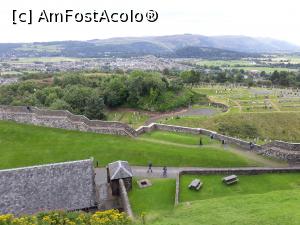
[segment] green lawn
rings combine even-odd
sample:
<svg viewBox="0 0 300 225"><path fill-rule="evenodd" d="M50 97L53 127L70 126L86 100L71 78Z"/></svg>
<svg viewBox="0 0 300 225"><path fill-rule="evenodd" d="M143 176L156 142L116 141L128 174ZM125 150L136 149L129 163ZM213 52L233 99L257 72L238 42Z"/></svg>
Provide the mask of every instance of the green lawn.
<svg viewBox="0 0 300 225"><path fill-rule="evenodd" d="M200 200L181 204L172 212L160 217L148 224L157 225L198 225L202 224L209 225L299 225L300 219L300 189L295 190L277 191L263 194L255 194L231 196L220 198L216 198L204 200Z"/></svg>
<svg viewBox="0 0 300 225"><path fill-rule="evenodd" d="M200 141L200 137L201 138L203 146L211 145L216 144L214 145L220 144L220 142L216 140L210 138L210 137L202 135L197 135L181 133L170 132L160 131L153 131L155 132L145 133L140 137L152 140L157 140L166 141L174 143L190 145L199 145Z"/></svg>
<svg viewBox="0 0 300 225"><path fill-rule="evenodd" d="M236 195L255 194L259 194L268 192L273 191L285 190L300 189L300 173L288 173L286 174L277 174L247 175L238 175L239 182L235 184L228 186L222 183L221 178L222 180L223 175L185 175L181 176L180 181L180 200L181 202L223 197ZM198 178L203 182L203 187L199 191L195 191L188 189L188 186L193 179Z"/></svg>
<svg viewBox="0 0 300 225"><path fill-rule="evenodd" d="M141 213L152 214L160 214L165 213L172 210L174 206L175 190L175 179L150 179L152 186L145 188L140 189L137 184L134 178L133 189L129 193L129 197L132 208L135 215L141 215Z"/></svg>
<svg viewBox="0 0 300 225"><path fill-rule="evenodd" d="M255 166L260 164L243 157L217 147L204 147L198 148L186 146L175 146L171 144L163 143L154 143L134 138L83 132L41 127L37 127L32 125L17 124L13 122L8 122L0 121L0 169L8 168L74 160L83 159L93 157L103 166L110 162L121 159L128 160L131 165L146 165L148 161L152 161L154 165L161 166L165 165L170 166L188 166L211 167L226 167Z"/></svg>

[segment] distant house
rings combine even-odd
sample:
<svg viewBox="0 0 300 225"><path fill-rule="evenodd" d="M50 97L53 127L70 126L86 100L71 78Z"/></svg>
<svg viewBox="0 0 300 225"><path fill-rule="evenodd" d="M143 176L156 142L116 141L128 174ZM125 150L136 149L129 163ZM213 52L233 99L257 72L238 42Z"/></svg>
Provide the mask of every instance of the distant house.
<svg viewBox="0 0 300 225"><path fill-rule="evenodd" d="M62 209L67 210L76 210L93 208L97 206L96 201L93 162L92 160L82 160L80 161L66 162L60 163L21 168L2 170L0 170L0 214L5 214L10 213L18 215L23 214L30 214L42 211Z"/></svg>
<svg viewBox="0 0 300 225"><path fill-rule="evenodd" d="M132 178L133 176L132 171L127 161L118 161L108 164L107 169L107 175L108 183L110 183L113 195L119 195L120 190L119 189L119 179L123 179L127 191L128 191L132 189Z"/></svg>

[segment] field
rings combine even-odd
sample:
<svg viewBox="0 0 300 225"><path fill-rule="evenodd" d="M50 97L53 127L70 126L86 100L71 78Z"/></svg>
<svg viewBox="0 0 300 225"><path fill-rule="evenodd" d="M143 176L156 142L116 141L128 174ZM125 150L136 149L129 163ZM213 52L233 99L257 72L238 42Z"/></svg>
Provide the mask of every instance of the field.
<svg viewBox="0 0 300 225"><path fill-rule="evenodd" d="M300 131L298 127L300 126L300 114L298 113L280 112L282 113L253 113L231 114L225 114L214 117L183 117L179 119L172 119L165 121L165 123L184 126L196 127L200 127L213 130L219 131L221 124L225 124L228 128L232 128L232 131L227 131L229 135L239 137L245 139L252 139L246 137L247 133L243 131L245 124L250 124L255 127L258 133L257 137L261 140L283 140L295 142L300 141Z"/></svg>
<svg viewBox="0 0 300 225"><path fill-rule="evenodd" d="M152 186L142 189L139 188L135 179L133 185L133 191L129 192L129 196L130 202L132 206L132 210L134 211L135 215L141 215L141 213L145 213L150 214L153 216L158 214L167 213L172 210L173 210L175 194L175 179L150 179Z"/></svg>
<svg viewBox="0 0 300 225"><path fill-rule="evenodd" d="M202 224L209 225L215 225L219 224L226 225L252 225L256 224L271 225L298 225L300 220L300 189L294 190L278 191L270 192L263 194L252 194L240 196L232 196L220 198L211 198L213 199L195 201L181 204L172 212L154 220L149 224L158 225L187 225L185 224L194 225Z"/></svg>
<svg viewBox="0 0 300 225"><path fill-rule="evenodd" d="M292 64L297 64L300 62L300 58L297 56L287 56L283 57L276 57L272 58L272 60L267 62L268 64L262 59L258 59L254 60L259 62L255 62L252 60L245 59L243 60L200 60L193 62L197 65L202 66L217 66L219 67L229 69L227 68L234 69L242 69L246 71L264 71L267 73L271 73L276 70L279 71L295 71L295 69L291 69L282 67L274 67L273 64L276 63L280 63L281 60L289 61ZM261 60L263 61L258 61Z"/></svg>
<svg viewBox="0 0 300 225"><path fill-rule="evenodd" d="M173 166L222 167L228 167L251 166L260 165L258 162L251 160L246 157L229 151L225 151L221 146L209 145L198 146L176 145L170 142L158 143L155 141L108 135L70 131L25 125L18 124L11 122L6 122L0 121L0 143L2 147L0 149L1 156L0 161L0 169L9 168L48 163L58 162L82 159L93 157L98 160L101 166L105 166L108 163L119 159L128 160L131 165L146 165L148 161L152 161L154 165L160 166L164 165Z"/></svg>
<svg viewBox="0 0 300 225"><path fill-rule="evenodd" d="M203 145L213 146L220 146L220 142L209 137L208 136L200 135L185 134L183 133L181 134L169 132L159 131L153 131L155 132L147 133L143 134L142 137L144 139L151 140L155 140L159 141L168 142L179 144L199 146L200 138L201 140Z"/></svg>
<svg viewBox="0 0 300 225"><path fill-rule="evenodd" d="M235 184L228 186L221 182L223 175L185 175L181 176L180 181L180 201L182 202L198 200L202 200L214 198L219 198L229 196L241 195L252 194L261 194L273 191L287 190L296 189L300 189L300 174L275 174L247 175L242 175L238 176L239 182ZM192 180L198 178L203 182L203 186L200 191L192 191L188 189L188 186Z"/></svg>
<svg viewBox="0 0 300 225"><path fill-rule="evenodd" d="M278 224L296 225L300 218L300 205L297 203L300 199L300 174L264 174L260 175L239 175L239 183L229 186L224 185L221 181L222 175L182 175L180 182L180 205L173 210L175 190L175 180L169 179L151 179L153 186L143 189L139 189L135 181L133 188L129 195L133 210L137 218L145 212L147 224L160 224L164 225L175 224L235 224L239 225L266 224ZM199 192L188 190L187 185L195 178L199 178L205 183ZM291 219L286 220L287 216Z"/></svg>
<svg viewBox="0 0 300 225"><path fill-rule="evenodd" d="M294 90L282 89L250 88L250 89L241 87L209 86L198 88L193 89L200 93L207 94L212 101L223 103L229 106L229 112L218 114L211 116L182 116L175 118L168 118L160 121L163 123L186 126L193 127L200 127L222 132L222 128L226 126L225 133L229 135L238 137L249 140L254 138L249 136L243 130L245 126L251 126L256 132L252 132L255 136L255 141L261 143L267 140L273 140L275 139L295 142L300 141L300 130L297 128L300 127L300 93Z"/></svg>
<svg viewBox="0 0 300 225"><path fill-rule="evenodd" d="M300 218L300 207L297 203L300 199L300 174L264 174L260 175L244 175L239 176L239 183L229 186L224 185L221 181L222 176L218 175L185 175L181 176L180 185L180 205L173 210L175 190L175 180L169 179L152 179L153 186L143 189L139 189L135 181L133 189L129 194L130 200L135 214L138 219L141 213L145 213L147 224L160 224L164 225L175 224L235 224L239 225L266 224L287 224L296 225ZM205 183L199 192L190 190L186 187L195 178L199 178ZM292 212L291 220L285 220ZM280 219L277 222L276 218Z"/></svg>

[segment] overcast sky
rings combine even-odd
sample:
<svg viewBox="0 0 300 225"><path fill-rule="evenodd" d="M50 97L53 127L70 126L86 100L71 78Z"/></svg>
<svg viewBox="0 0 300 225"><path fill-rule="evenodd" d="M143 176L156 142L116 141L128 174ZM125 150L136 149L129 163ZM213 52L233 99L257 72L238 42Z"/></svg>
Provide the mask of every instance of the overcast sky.
<svg viewBox="0 0 300 225"><path fill-rule="evenodd" d="M300 0L150 0L53 0L49 1L35 0L1 0L0 17L0 42L24 42L43 41L66 40L78 40L99 39L113 37L134 36L167 35L189 33L207 35L244 35L258 37L268 37L285 40L300 45ZM110 11L125 11L131 9L139 11L146 11L150 9L156 10L159 15L158 21L154 23L99 23L85 24L87 23L42 24L36 23L30 26L22 24L16 25L12 25L12 13L13 9L20 10L32 9L36 17L44 9L48 11L58 12L70 9L81 11L80 12L106 9Z"/></svg>

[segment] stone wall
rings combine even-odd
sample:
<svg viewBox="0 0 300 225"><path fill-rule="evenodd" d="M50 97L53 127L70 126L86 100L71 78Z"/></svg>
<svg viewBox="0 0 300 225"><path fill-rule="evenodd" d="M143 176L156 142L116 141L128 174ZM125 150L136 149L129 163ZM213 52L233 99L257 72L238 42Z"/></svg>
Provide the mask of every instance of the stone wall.
<svg viewBox="0 0 300 225"><path fill-rule="evenodd" d="M210 102L210 106L211 105L218 108L222 108L222 112L227 112L229 109L230 108L226 105L222 103L216 102Z"/></svg>
<svg viewBox="0 0 300 225"><path fill-rule="evenodd" d="M21 168L4 170L0 170L0 214L5 214L10 213L18 215L23 214L30 214L42 211L62 209L69 210L76 210L96 207L96 193L94 179L94 172L92 160L83 160L77 161L60 163Z"/></svg>
<svg viewBox="0 0 300 225"><path fill-rule="evenodd" d="M195 128L179 126L154 123L147 126L142 126L136 130L125 124L118 122L114 122L94 120L90 120L84 116L80 115L76 115L64 110L56 110L40 109L33 107L29 110L25 107L0 106L0 120L10 120L18 122L50 127L91 132L135 137L146 132L151 132L155 130L159 130L175 132L206 135L211 136L215 139L222 141L224 140L226 144L233 144L238 146L242 149L278 159L287 161L291 163L300 163L300 143L291 143L276 141L263 146L254 144L250 145L251 143L240 139L220 134L214 131L200 128Z"/></svg>
<svg viewBox="0 0 300 225"><path fill-rule="evenodd" d="M183 170L179 172L176 179L175 200L175 205L179 205L180 185L180 176L188 174L193 175L212 175L214 174L229 175L233 174L238 175L254 175L270 173L300 173L300 167L275 168L261 168L256 167L252 168L221 168L203 169Z"/></svg>
<svg viewBox="0 0 300 225"><path fill-rule="evenodd" d="M300 153L300 143L291 143L280 141L274 141L270 143L269 143L263 146L266 147L273 147L285 149L291 151L299 151Z"/></svg>
<svg viewBox="0 0 300 225"><path fill-rule="evenodd" d="M287 161L294 164L300 164L300 143L291 143L280 141L273 141L273 142L266 144L262 146L263 151L263 155L270 157L276 158L282 160Z"/></svg>
<svg viewBox="0 0 300 225"><path fill-rule="evenodd" d="M133 214L130 203L127 192L127 190L124 183L123 179L120 179L118 180L119 184L120 196L121 202L123 209L130 218L133 218Z"/></svg>
<svg viewBox="0 0 300 225"><path fill-rule="evenodd" d="M111 122L95 120L90 120L84 116L80 115L74 115L68 111L60 110L53 110L39 109L35 107L31 107L29 111L26 107L0 106L0 120L9 120L18 122L43 126L57 128L72 130L86 131L90 132L110 134L132 136L136 136L136 131L128 125L118 122Z"/></svg>

